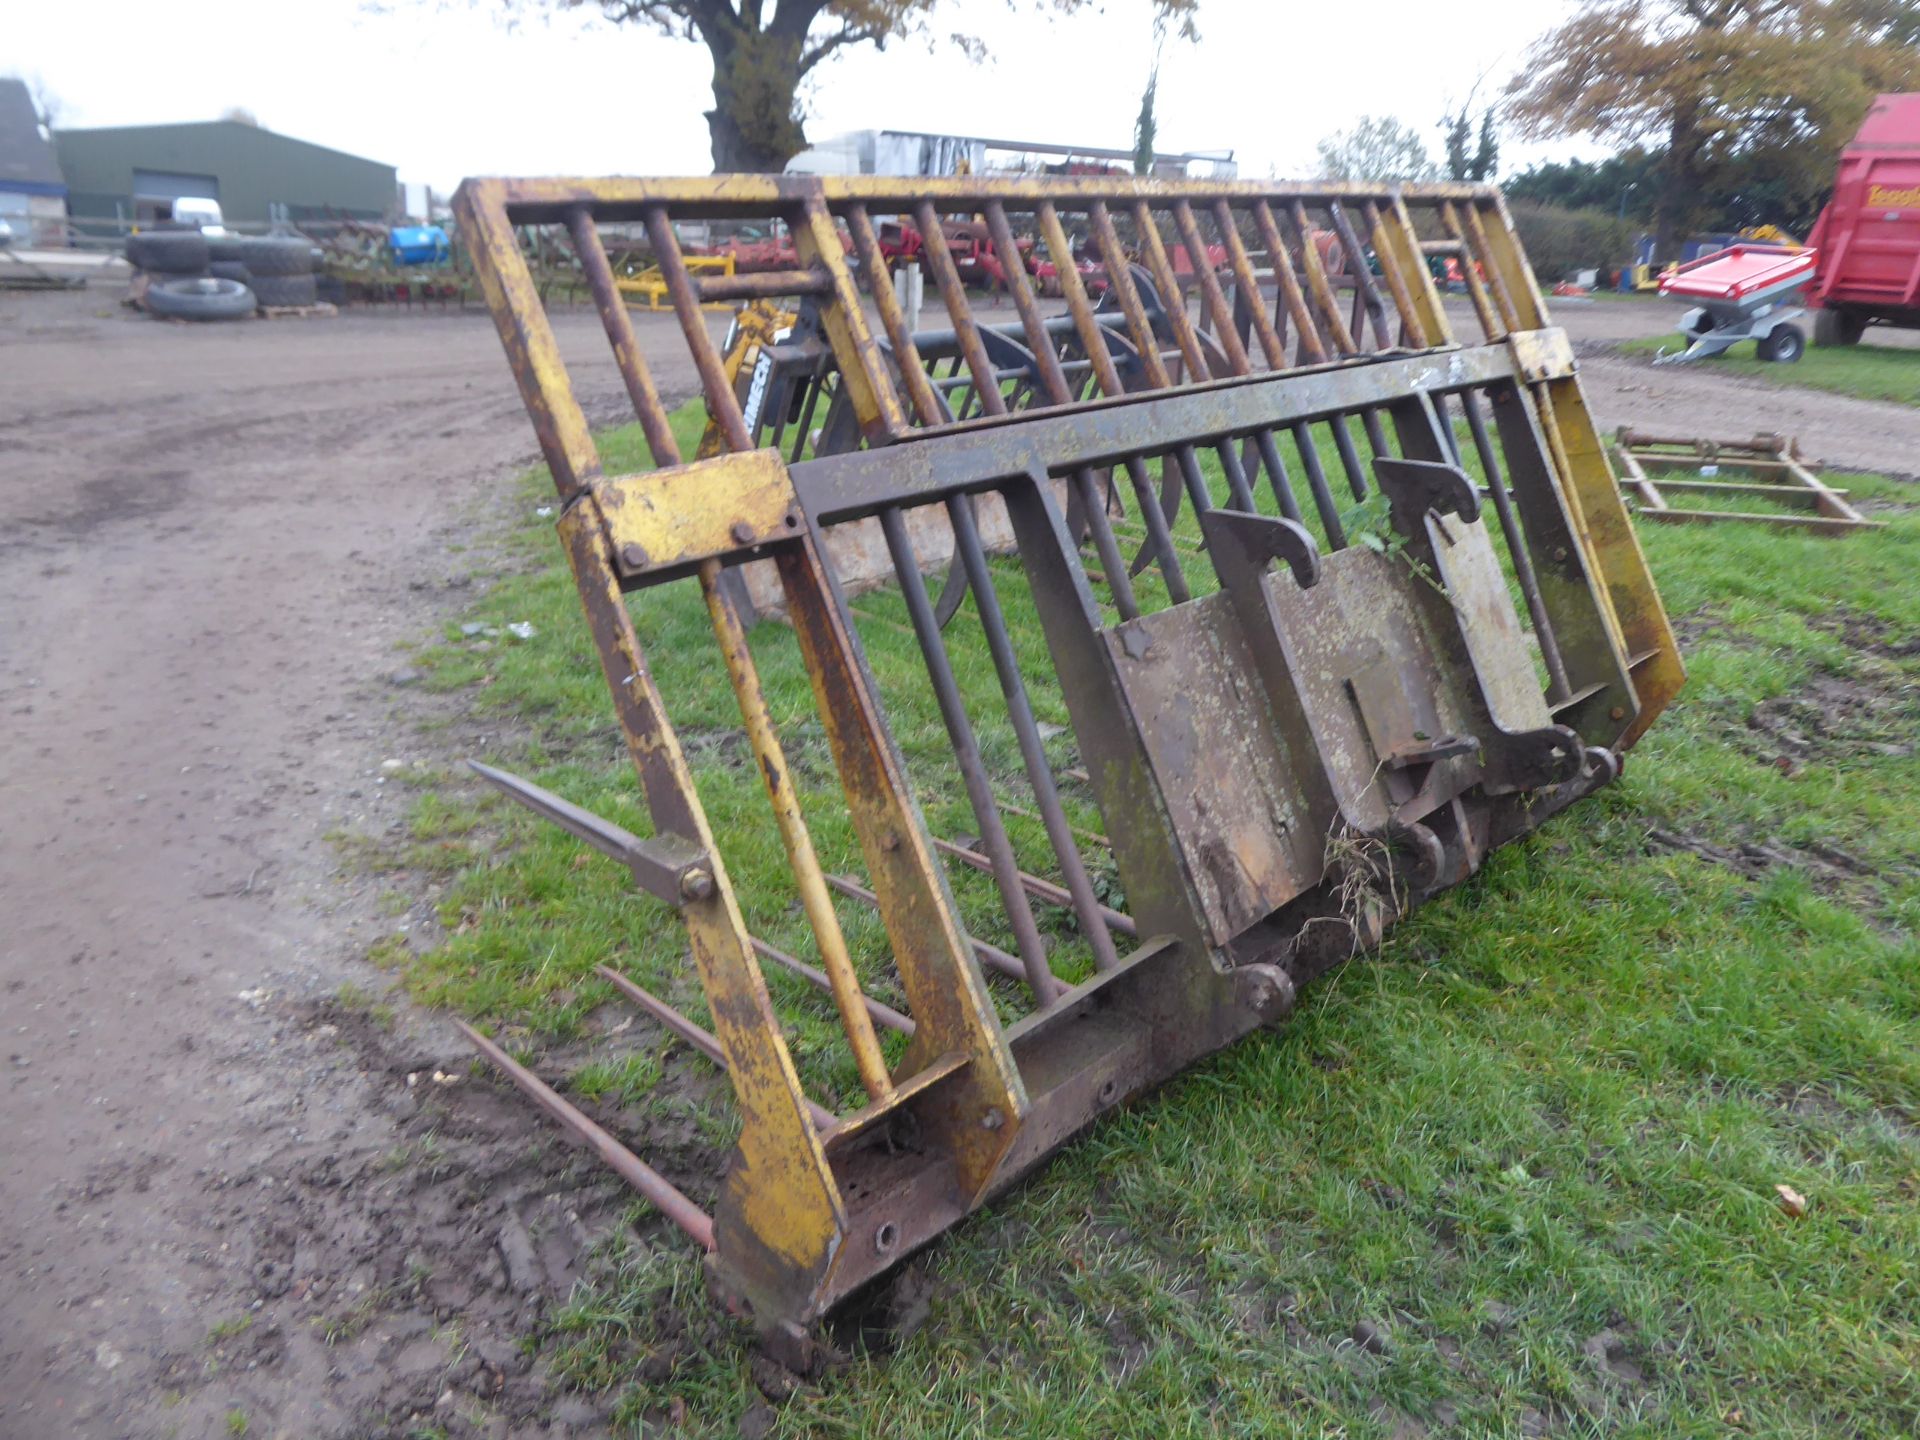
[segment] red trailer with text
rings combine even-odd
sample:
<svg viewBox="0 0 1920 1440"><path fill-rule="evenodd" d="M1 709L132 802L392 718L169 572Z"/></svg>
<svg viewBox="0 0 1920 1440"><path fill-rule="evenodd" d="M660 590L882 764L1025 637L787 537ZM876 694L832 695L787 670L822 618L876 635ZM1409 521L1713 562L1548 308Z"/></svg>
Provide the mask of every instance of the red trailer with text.
<svg viewBox="0 0 1920 1440"><path fill-rule="evenodd" d="M1909 328L1920 327L1920 92L1877 96L1859 132L1841 154L1834 192L1807 242L1821 256L1808 299L1815 312L1815 344L1824 345L1856 344L1870 322Z"/></svg>

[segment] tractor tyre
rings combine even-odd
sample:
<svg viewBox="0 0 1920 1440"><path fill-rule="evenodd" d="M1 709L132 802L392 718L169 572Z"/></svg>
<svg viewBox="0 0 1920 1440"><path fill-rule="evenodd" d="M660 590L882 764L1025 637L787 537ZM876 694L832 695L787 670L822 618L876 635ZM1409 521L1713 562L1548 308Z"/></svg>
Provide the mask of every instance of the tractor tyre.
<svg viewBox="0 0 1920 1440"><path fill-rule="evenodd" d="M257 237L244 240L240 258L255 277L309 276L313 270L312 246L305 239L281 237Z"/></svg>
<svg viewBox="0 0 1920 1440"><path fill-rule="evenodd" d="M210 258L207 239L197 230L179 231L145 231L129 236L126 248L127 260L136 268L154 275L175 276L198 276L206 273Z"/></svg>
<svg viewBox="0 0 1920 1440"><path fill-rule="evenodd" d="M311 274L256 277L250 283L261 308L308 307L317 303L316 277Z"/></svg>
<svg viewBox="0 0 1920 1440"><path fill-rule="evenodd" d="M248 287L235 280L207 278L192 279L177 278L152 283L146 293L146 306L156 317L203 321L228 320L251 317L255 309L254 295Z"/></svg>
<svg viewBox="0 0 1920 1440"><path fill-rule="evenodd" d="M1825 307L1815 312L1813 344L1823 348L1852 346L1858 344L1866 326L1866 318L1845 308Z"/></svg>

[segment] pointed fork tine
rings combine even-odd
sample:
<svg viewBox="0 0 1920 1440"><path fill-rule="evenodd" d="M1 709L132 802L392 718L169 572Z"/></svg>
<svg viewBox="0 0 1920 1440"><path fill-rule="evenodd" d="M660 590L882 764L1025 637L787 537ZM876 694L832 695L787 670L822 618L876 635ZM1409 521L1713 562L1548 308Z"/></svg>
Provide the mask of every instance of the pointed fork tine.
<svg viewBox="0 0 1920 1440"><path fill-rule="evenodd" d="M707 1251L716 1249L712 1219L674 1185L511 1056L504 1049L457 1018L452 1022L472 1045L536 1103L590 1149Z"/></svg>
<svg viewBox="0 0 1920 1440"><path fill-rule="evenodd" d="M470 758L466 763L479 776L513 799L615 860L629 864L640 845L639 838L623 828L578 806L526 779Z"/></svg>
<svg viewBox="0 0 1920 1440"><path fill-rule="evenodd" d="M677 908L687 901L711 896L715 884L713 863L701 848L685 838L670 833L643 838L519 776L470 759L466 763L477 774L516 801L629 868L638 887Z"/></svg>
<svg viewBox="0 0 1920 1440"><path fill-rule="evenodd" d="M722 1047L715 1036L621 973L606 965L595 966L597 972L636 1005L705 1056L723 1071L730 1069ZM809 1099L807 1103L816 1126L824 1135L839 1123L833 1113Z"/></svg>

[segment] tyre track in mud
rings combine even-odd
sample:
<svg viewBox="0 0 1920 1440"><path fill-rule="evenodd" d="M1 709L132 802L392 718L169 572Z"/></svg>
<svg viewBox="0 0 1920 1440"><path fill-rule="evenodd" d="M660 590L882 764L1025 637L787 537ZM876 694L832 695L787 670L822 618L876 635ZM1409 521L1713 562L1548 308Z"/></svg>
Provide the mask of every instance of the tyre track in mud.
<svg viewBox="0 0 1920 1440"><path fill-rule="evenodd" d="M380 987L364 948L394 922L377 916L377 881L342 874L330 831L382 835L399 824L407 800L382 784L382 759L416 754L433 699L390 683L399 643L421 639L465 601L533 444L522 407L486 316L385 316L189 327L132 317L95 293L0 297L10 381L0 397L0 837L0 1122L7 1136L0 1199L0 1430L12 1440L222 1433L236 1410L258 1435L362 1437L434 1423L451 1433L492 1434L548 1408L544 1380L513 1343L539 1309L567 1290L579 1246L626 1198L512 1105L431 1079L466 1067L444 1024L403 1013L389 1030L329 1000L344 985ZM619 420L620 387L590 311L556 317L594 421Z"/></svg>

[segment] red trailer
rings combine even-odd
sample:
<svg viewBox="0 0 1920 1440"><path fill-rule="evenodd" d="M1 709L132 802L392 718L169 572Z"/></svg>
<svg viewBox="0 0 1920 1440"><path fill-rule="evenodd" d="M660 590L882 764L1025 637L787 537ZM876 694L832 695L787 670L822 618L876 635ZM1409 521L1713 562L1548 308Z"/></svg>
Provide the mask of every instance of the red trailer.
<svg viewBox="0 0 1920 1440"><path fill-rule="evenodd" d="M1857 135L1842 152L1834 192L1807 241L1821 256L1808 301L1815 308L1815 344L1846 345L1856 343L1869 322L1920 329L1920 92L1878 96Z"/></svg>

